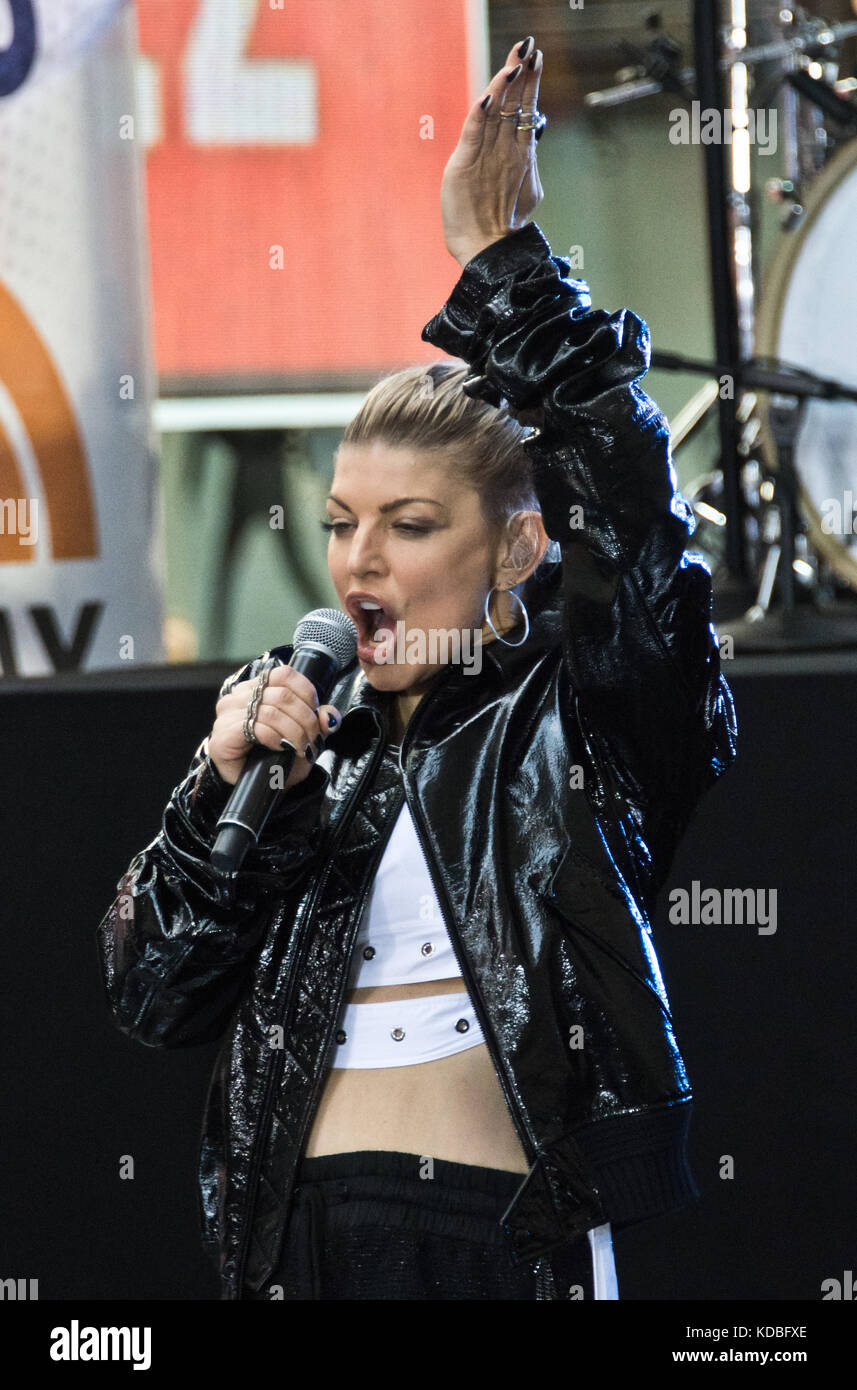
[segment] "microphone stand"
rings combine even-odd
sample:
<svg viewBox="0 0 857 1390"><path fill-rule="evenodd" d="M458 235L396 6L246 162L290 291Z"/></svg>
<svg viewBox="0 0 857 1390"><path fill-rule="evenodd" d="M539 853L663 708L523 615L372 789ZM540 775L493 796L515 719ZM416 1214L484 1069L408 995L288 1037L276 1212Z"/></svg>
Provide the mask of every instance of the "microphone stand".
<svg viewBox="0 0 857 1390"><path fill-rule="evenodd" d="M726 165L726 145L722 142L703 145L706 186L709 258L716 357L726 364L725 372L734 380L741 355L730 227L730 209L733 192ZM721 465L724 486L723 509L727 522L725 559L730 576L740 584L747 579L745 535L745 501L740 480L738 404L736 391L718 394L718 407ZM693 26L697 92L701 109L724 109L721 70L718 63L720 44L717 0L694 0Z"/></svg>

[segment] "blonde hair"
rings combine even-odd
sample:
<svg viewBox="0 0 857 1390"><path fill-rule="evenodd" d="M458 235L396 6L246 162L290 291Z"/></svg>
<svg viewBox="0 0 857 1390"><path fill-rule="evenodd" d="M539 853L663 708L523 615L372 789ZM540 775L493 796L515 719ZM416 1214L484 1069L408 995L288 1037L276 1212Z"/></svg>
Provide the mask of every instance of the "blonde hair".
<svg viewBox="0 0 857 1390"><path fill-rule="evenodd" d="M441 362L425 367L411 367L384 376L373 386L342 435L341 445L361 445L375 442L444 454L459 476L479 493L485 521L491 526L502 525L515 511L540 509L533 484L530 462L522 443L527 431L510 413L502 397L500 408L464 394L463 382L473 374L470 368Z"/></svg>

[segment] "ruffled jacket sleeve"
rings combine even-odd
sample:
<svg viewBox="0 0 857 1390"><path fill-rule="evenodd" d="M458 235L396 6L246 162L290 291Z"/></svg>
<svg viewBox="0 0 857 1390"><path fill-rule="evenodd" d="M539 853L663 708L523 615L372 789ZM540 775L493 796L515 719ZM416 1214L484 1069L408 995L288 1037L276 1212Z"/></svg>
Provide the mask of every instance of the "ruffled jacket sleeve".
<svg viewBox="0 0 857 1390"><path fill-rule="evenodd" d="M627 308L612 313L592 308L587 284L571 277L569 261L554 255L536 223L531 223L485 248L467 264L444 307L423 329L422 338L472 366L473 377L466 390L497 406L505 400L512 414L533 428L525 444L546 530L562 553L564 716L585 739L599 776L588 791L604 820L619 821L649 895L658 888L698 797L735 757L737 728L731 691L720 669L720 651L711 619L711 574L702 557L687 548L696 526L691 507L677 488L667 420L640 384L651 360L648 326Z"/></svg>

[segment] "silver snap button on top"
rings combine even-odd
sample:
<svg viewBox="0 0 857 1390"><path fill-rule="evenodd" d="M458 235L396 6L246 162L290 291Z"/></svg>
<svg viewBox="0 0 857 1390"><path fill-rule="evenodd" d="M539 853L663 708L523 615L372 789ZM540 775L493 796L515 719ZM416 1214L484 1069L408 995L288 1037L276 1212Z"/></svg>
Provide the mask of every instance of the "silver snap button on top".
<svg viewBox="0 0 857 1390"><path fill-rule="evenodd" d="M404 1030L400 1027L395 1027L391 1032L391 1037L397 1041L402 1040L405 1036Z"/></svg>
<svg viewBox="0 0 857 1390"><path fill-rule="evenodd" d="M433 953L434 949L432 942L427 942L422 945L421 950L422 955L427 957Z"/></svg>
<svg viewBox="0 0 857 1390"><path fill-rule="evenodd" d="M371 960L375 956L376 952L375 948L368 944L363 950L363 957L367 960Z"/></svg>
<svg viewBox="0 0 857 1390"><path fill-rule="evenodd" d="M468 1031L470 1026L468 1020L463 1018L458 1020L455 1026L456 1030L462 1033Z"/></svg>
<svg viewBox="0 0 857 1390"><path fill-rule="evenodd" d="M347 1035L345 1030L339 1029L335 1035L336 1043L342 1045L347 1039Z"/></svg>

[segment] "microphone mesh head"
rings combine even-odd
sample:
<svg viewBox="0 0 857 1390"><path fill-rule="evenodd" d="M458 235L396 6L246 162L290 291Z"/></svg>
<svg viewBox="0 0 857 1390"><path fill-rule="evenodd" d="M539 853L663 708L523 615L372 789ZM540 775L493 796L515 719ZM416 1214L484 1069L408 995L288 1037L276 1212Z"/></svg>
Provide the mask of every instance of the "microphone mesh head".
<svg viewBox="0 0 857 1390"><path fill-rule="evenodd" d="M335 660L340 670L348 666L355 657L357 649L357 630L354 623L346 613L330 608L319 608L306 615L297 625L294 633L293 646L295 650L306 644L324 648Z"/></svg>

